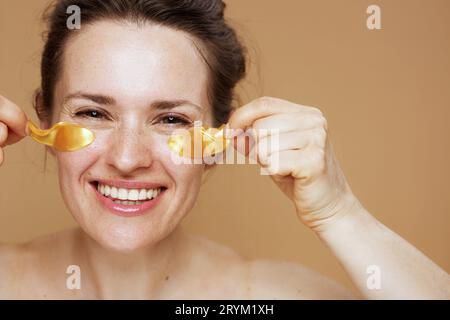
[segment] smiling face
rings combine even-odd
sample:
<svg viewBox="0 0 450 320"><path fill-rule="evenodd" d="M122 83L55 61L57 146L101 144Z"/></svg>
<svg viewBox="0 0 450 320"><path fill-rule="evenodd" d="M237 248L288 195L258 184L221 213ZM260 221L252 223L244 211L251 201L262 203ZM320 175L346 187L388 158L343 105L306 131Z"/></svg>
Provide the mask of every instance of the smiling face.
<svg viewBox="0 0 450 320"><path fill-rule="evenodd" d="M60 187L65 203L82 229L104 247L124 251L138 249L159 242L172 231L193 206L197 197L205 166L173 163L167 141L171 133L177 129L188 129L196 121L212 124L212 111L207 97L208 75L207 66L192 39L186 33L165 27L147 24L142 26L126 22L102 21L82 28L81 33L70 39L65 48L60 76L55 88L55 99L52 123L59 121L75 122L92 130L97 137L90 146L75 152L55 152L58 165Z"/></svg>

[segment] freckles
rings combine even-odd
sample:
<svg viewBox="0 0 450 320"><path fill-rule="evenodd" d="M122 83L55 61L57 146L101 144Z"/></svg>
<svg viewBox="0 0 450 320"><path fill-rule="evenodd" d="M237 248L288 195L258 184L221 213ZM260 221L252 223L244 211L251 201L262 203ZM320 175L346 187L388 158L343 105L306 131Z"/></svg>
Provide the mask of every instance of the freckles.
<svg viewBox="0 0 450 320"><path fill-rule="evenodd" d="M177 163L171 158L175 156L170 148L167 145L163 148L158 148L158 158L164 167L167 172L179 182L183 181L189 183L193 182L198 177L200 177L204 166L200 164Z"/></svg>
<svg viewBox="0 0 450 320"><path fill-rule="evenodd" d="M100 146L94 144L95 142L89 146L79 150L71 152L57 152L56 155L57 160L59 169L66 172L81 172L85 169L97 159L102 152Z"/></svg>
<svg viewBox="0 0 450 320"><path fill-rule="evenodd" d="M170 148L168 143L169 135L155 139L155 143L152 147L152 153L156 156L163 165L166 171L176 180L180 183L184 183L188 184L195 183L196 180L200 180L204 169L204 164L184 163L180 161L182 163L178 163L173 160L173 157L179 157Z"/></svg>

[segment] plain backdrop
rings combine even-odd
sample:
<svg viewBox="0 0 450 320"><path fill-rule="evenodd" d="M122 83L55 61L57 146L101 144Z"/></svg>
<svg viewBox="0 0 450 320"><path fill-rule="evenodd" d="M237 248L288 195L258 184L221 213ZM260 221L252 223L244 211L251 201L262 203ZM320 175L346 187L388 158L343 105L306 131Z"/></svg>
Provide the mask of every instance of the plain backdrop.
<svg viewBox="0 0 450 320"><path fill-rule="evenodd" d="M450 222L450 150L448 141L450 136L450 0L419 0L376 1L354 0L329 1L319 0L228 0L227 16L249 49L250 57L249 75L239 88L242 104L263 95L276 97L321 108L328 120L335 151L354 192L371 213L422 251L446 270L450 270L449 232ZM290 201L277 188L268 176L260 176L257 165L224 165L218 167L203 186L195 207L183 222L188 230L229 246L248 258L266 258L298 262L333 278L351 288L350 282L338 262L314 234L301 224ZM44 171L44 148L27 138L17 145L7 148L4 165L0 168L0 242L20 242L76 225L63 202L58 188L55 163L50 157ZM33 120L37 120L31 105L32 92L39 86L39 68L43 27L40 18L49 0L0 0L0 93L20 105ZM368 30L366 9L372 3L381 7L382 30Z"/></svg>

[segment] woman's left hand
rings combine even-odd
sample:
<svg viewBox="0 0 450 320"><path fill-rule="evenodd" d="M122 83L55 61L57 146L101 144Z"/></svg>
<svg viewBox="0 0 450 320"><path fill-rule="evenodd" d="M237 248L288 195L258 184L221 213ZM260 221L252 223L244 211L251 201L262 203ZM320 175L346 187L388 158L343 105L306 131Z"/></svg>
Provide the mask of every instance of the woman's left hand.
<svg viewBox="0 0 450 320"><path fill-rule="evenodd" d="M349 186L334 154L328 135L327 121L319 109L301 105L275 98L265 97L255 100L235 110L229 119L228 128L246 130L251 129L252 136L255 140L257 160L283 192L294 202L299 218L308 226L314 230L321 230L341 216L348 212L353 205L359 203ZM270 139L279 139L272 149ZM278 130L278 137L274 136L270 129ZM236 149L236 137L234 143Z"/></svg>

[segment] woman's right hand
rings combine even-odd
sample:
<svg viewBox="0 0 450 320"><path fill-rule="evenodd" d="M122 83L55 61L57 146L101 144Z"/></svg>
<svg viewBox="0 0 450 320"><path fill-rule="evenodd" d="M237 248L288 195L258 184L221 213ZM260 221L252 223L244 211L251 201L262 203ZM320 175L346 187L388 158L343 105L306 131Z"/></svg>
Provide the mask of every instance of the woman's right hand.
<svg viewBox="0 0 450 320"><path fill-rule="evenodd" d="M27 123L27 117L23 110L19 107L4 97L0 95L0 166L3 162L4 158L4 153L3 148L8 145L14 144L24 138L28 134Z"/></svg>

